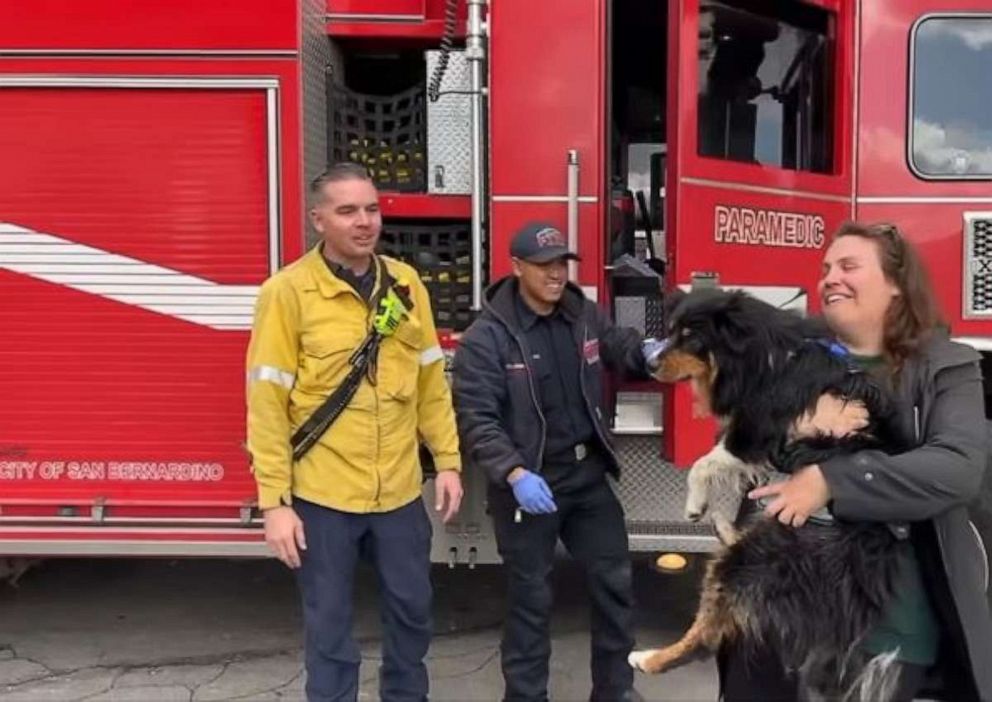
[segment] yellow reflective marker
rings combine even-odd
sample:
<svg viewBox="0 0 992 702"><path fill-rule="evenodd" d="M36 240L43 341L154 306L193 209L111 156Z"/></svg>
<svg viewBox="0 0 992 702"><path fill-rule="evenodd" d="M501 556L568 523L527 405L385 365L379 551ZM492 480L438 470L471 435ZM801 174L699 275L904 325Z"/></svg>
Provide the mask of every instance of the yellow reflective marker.
<svg viewBox="0 0 992 702"><path fill-rule="evenodd" d="M656 567L667 572L677 572L685 569L688 564L688 559L683 555L676 553L667 553L659 556L655 563Z"/></svg>

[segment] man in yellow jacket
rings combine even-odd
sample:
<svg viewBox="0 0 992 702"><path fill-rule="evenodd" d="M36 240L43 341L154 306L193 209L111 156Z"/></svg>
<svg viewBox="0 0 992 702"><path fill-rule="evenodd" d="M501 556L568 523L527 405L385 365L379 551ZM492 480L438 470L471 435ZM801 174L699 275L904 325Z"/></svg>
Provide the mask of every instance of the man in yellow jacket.
<svg viewBox="0 0 992 702"><path fill-rule="evenodd" d="M303 257L267 280L260 291L248 354L248 443L269 545L282 561L297 571L303 599L308 700L356 700L361 653L351 634L354 568L359 557L370 560L379 577L384 623L380 692L383 700L426 700L429 684L424 663L431 635L430 522L421 499L422 472L418 455L419 440L427 442L437 468L435 508L446 522L457 512L462 494L457 434L452 405L426 289L411 266L373 254L382 226L377 190L363 167L345 162L332 167L311 183L311 221L323 241ZM367 370L346 406L306 453L294 459L291 437L347 378L356 352L375 327L384 331ZM392 308L392 325L375 325L387 299L405 303Z"/></svg>

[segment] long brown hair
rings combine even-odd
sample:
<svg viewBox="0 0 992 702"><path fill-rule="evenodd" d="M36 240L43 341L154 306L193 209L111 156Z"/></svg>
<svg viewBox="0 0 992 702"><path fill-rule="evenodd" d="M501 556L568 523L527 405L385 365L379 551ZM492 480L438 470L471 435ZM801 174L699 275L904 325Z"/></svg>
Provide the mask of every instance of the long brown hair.
<svg viewBox="0 0 992 702"><path fill-rule="evenodd" d="M856 236L875 242L882 270L887 280L899 289L900 295L892 299L884 320L883 356L895 375L899 373L905 360L915 353L919 348L937 328L944 325L928 273L916 250L905 238L896 225L887 223L867 224L851 222L842 225L834 235L833 240L846 236Z"/></svg>

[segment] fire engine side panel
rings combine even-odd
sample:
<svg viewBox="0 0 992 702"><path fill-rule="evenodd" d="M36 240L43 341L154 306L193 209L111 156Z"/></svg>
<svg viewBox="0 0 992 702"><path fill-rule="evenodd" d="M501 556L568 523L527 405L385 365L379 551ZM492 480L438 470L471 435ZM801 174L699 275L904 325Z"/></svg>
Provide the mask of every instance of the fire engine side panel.
<svg viewBox="0 0 992 702"><path fill-rule="evenodd" d="M104 52L109 51L174 53L178 51L230 51L247 53L278 50L292 56L298 44L297 3L266 0L199 0L194 3L187 0L85 0L18 0L0 3L0 53L17 52Z"/></svg>
<svg viewBox="0 0 992 702"><path fill-rule="evenodd" d="M677 80L669 84L669 107L679 118L669 120L670 157L667 185L668 200L674 203L668 212L666 245L673 285L688 285L698 273L717 273L721 286L785 286L803 290L812 301L823 249L830 232L851 215L851 155L849 145L852 126L851 84L853 9L847 4L836 9L832 23L834 91L833 172L825 174L805 172L700 156L698 143L699 43L699 0L683 0L670 5L671 58L677 65ZM676 465L687 466L712 446L715 428L711 422L694 418L689 390L678 387L666 407L666 450Z"/></svg>
<svg viewBox="0 0 992 702"><path fill-rule="evenodd" d="M568 151L577 150L579 165L579 249L583 259L580 280L584 285L600 285L603 273L603 207L605 136L605 3L599 1L548 0L540 3L493 3L490 8L490 157L492 208L491 247L491 274L494 279L509 272L508 247L514 228L528 219L544 218L566 231L567 215Z"/></svg>
<svg viewBox="0 0 992 702"><path fill-rule="evenodd" d="M927 15L974 13L990 14L989 3L983 0L915 0L911 2L861 2L861 53L859 99L860 103L858 132L857 217L864 221L891 221L897 223L918 247L928 267L944 312L952 326L953 335L992 338L992 320L964 319L964 213L992 211L992 184L987 180L925 180L912 171L908 163L910 61L911 33L914 22Z"/></svg>
<svg viewBox="0 0 992 702"><path fill-rule="evenodd" d="M242 445L244 434L244 357L256 287L279 262L297 257L301 250L298 68L294 61L55 60L27 59L0 61L0 147L12 166L0 171L0 319L5 401L0 407L0 509L5 516L54 514L59 507L104 504L111 515L170 516L182 520L222 514L232 516L255 496Z"/></svg>

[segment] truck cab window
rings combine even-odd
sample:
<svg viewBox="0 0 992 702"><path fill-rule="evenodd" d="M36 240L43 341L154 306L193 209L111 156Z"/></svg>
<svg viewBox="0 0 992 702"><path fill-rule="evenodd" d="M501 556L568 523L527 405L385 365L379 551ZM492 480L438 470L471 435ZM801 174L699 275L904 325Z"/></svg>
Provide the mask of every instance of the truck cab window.
<svg viewBox="0 0 992 702"><path fill-rule="evenodd" d="M700 4L699 27L698 147L699 155L795 170L822 172L832 171L834 104L831 71L832 50L828 35L831 17L827 11L796 2L780 3L757 0L705 0Z"/></svg>
<svg viewBox="0 0 992 702"><path fill-rule="evenodd" d="M927 17L916 25L912 42L910 121L910 164L915 174L924 179L986 179L992 176L992 113L989 109L989 96L992 92L992 16Z"/></svg>

